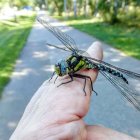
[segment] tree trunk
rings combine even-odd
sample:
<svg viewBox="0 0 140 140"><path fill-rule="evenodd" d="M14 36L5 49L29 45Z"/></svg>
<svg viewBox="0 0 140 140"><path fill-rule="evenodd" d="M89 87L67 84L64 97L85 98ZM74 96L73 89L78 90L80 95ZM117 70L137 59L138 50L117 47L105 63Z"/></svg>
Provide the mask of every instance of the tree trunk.
<svg viewBox="0 0 140 140"><path fill-rule="evenodd" d="M118 22L117 13L118 15L118 0L114 0L113 11L112 20L111 18L111 23L114 24Z"/></svg>
<svg viewBox="0 0 140 140"><path fill-rule="evenodd" d="M54 3L58 11L58 15L61 16L62 16L62 11L63 9L58 6L58 2L56 1L54 1Z"/></svg>
<svg viewBox="0 0 140 140"><path fill-rule="evenodd" d="M74 16L76 19L77 15L77 7L76 0L73 0L74 12Z"/></svg>
<svg viewBox="0 0 140 140"><path fill-rule="evenodd" d="M95 0L95 5L94 16L96 16L98 12L98 0Z"/></svg>
<svg viewBox="0 0 140 140"><path fill-rule="evenodd" d="M85 11L84 12L86 18L88 15L88 11L89 9L88 8L89 0L85 0L85 9L84 7Z"/></svg>
<svg viewBox="0 0 140 140"><path fill-rule="evenodd" d="M64 16L66 20L68 18L67 7L67 0L64 0Z"/></svg>
<svg viewBox="0 0 140 140"><path fill-rule="evenodd" d="M45 9L48 10L48 0L45 0Z"/></svg>

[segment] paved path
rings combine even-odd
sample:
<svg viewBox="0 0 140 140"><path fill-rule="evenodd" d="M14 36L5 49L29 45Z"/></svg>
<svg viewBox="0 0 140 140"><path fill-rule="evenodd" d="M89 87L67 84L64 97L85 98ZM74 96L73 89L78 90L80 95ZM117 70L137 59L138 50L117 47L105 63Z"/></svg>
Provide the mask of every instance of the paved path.
<svg viewBox="0 0 140 140"><path fill-rule="evenodd" d="M0 140L8 140L11 134L15 128L22 114L25 107L34 93L42 83L45 80L51 76L52 70L52 65L61 57L66 55L65 52L55 49L49 48L45 46L46 40L47 41L56 45L60 45L60 43L55 37L42 27L39 23L35 23L35 24L31 32L27 42L22 52L20 57L17 62L15 69L11 78L11 80L5 89L3 93L3 97L0 101ZM90 124L101 124L108 127L127 133L140 139L140 113L131 107L128 103L124 101L120 93L109 83L108 83L104 77L99 76L97 81L95 85L95 90L100 94L97 96L92 96L91 106L90 110L88 114L85 118L85 121ZM127 69L135 71L140 73L140 61L125 56L118 51L112 48L105 44L103 46L105 56L104 60L108 62ZM64 31L74 38L77 43L78 47L85 49L96 39L86 34L74 29L70 27L65 27L59 26L63 24L59 24L56 20L51 20L49 21L58 26Z"/></svg>

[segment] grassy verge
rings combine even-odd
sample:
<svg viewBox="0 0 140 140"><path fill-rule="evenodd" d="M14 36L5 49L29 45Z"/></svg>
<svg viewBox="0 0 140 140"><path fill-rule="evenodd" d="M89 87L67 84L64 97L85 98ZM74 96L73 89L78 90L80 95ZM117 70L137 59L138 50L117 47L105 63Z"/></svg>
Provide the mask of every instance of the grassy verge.
<svg viewBox="0 0 140 140"><path fill-rule="evenodd" d="M0 96L1 94L3 89L8 82L10 78L11 73L13 70L15 62L19 55L21 51L25 44L29 34L32 27L33 21L34 23L35 16L30 16L32 17L27 16L17 17L17 22L14 22L14 20L0 20Z"/></svg>
<svg viewBox="0 0 140 140"><path fill-rule="evenodd" d="M96 19L87 19L81 18L75 19L71 18L65 21L66 23L67 24L74 27L75 28L87 33L92 36L97 38L109 44L125 53L130 56L140 59L140 28L138 27L133 26L129 26L125 24L121 24L111 25L100 21ZM59 17L58 17L57 18L61 20L63 19Z"/></svg>

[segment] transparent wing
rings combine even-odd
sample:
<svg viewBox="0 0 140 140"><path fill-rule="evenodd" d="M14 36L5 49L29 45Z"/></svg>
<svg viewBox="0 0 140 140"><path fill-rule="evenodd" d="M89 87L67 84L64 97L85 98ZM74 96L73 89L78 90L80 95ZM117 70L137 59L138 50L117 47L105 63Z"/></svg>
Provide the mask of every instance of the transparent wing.
<svg viewBox="0 0 140 140"><path fill-rule="evenodd" d="M47 43L46 44L46 45L57 48L58 49L60 49L66 51L71 52L68 48L64 47L57 46L53 44ZM77 53L79 55L85 56L88 57L90 56L86 51L82 50L78 50Z"/></svg>
<svg viewBox="0 0 140 140"><path fill-rule="evenodd" d="M47 43L46 44L46 45L54 47L65 51L70 51L70 50L64 47L60 47L53 44Z"/></svg>
<svg viewBox="0 0 140 140"><path fill-rule="evenodd" d="M107 68L109 68L121 73L126 78L128 82L128 84L121 78L110 73L106 71L99 70L100 73L107 78L110 83L115 86L126 99L133 105L134 105L135 108L140 111L140 74L136 73L120 68L117 67L100 60L99 60L89 57L83 56L89 60L89 63L92 63L98 66L99 65L101 65Z"/></svg>
<svg viewBox="0 0 140 140"><path fill-rule="evenodd" d="M89 57L81 54L82 56L86 58L92 63L96 64L100 64L106 67L111 68L120 72L126 75L135 79L136 79L140 80L140 74L138 73L137 73L123 69L110 64L100 60L98 60L94 58Z"/></svg>
<svg viewBox="0 0 140 140"><path fill-rule="evenodd" d="M84 50L80 50L80 48L77 52L78 54L83 56L86 57L90 57L90 55Z"/></svg>
<svg viewBox="0 0 140 140"><path fill-rule="evenodd" d="M127 84L122 80L120 80L122 79L111 74L101 71L100 72L101 74L108 79L109 82L117 88L123 96L124 97L139 111L140 111L140 94L134 89L132 87L129 82L129 84Z"/></svg>
<svg viewBox="0 0 140 140"><path fill-rule="evenodd" d="M59 39L64 46L63 45L64 50L67 49L68 49L73 52L74 52L78 51L75 41L68 35L65 33L64 33L56 27L53 26L49 24L48 20L47 22L47 17L43 16L39 16L38 18L37 16L37 20L46 28L57 38Z"/></svg>

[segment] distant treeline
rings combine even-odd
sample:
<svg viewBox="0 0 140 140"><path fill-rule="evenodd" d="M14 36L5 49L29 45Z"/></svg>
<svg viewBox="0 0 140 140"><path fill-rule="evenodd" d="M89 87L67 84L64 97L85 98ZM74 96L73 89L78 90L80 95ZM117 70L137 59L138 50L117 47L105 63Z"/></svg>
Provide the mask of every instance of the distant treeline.
<svg viewBox="0 0 140 140"><path fill-rule="evenodd" d="M52 0L54 1L49 0L47 1L48 5L47 8L52 14L56 12L61 16L62 15L69 16L74 15L75 17L85 15L83 16L88 17L90 16L102 18L103 20L112 24L114 24L118 22L123 22L131 25L133 20L133 25L136 25L140 23L140 0L63 0Z"/></svg>
<svg viewBox="0 0 140 140"><path fill-rule="evenodd" d="M65 17L74 16L75 18L79 16L92 17L90 16L102 18L103 20L112 24L119 22L130 24L132 24L132 20L133 21L133 25L138 25L140 21L140 0L19 0L11 0L7 1L3 0L0 0L0 6L1 8L3 4L7 2L12 6L16 6L19 8L21 8L28 5L28 6L32 6L33 8L38 7L41 9L47 10L52 15L57 13L60 16L64 15Z"/></svg>

